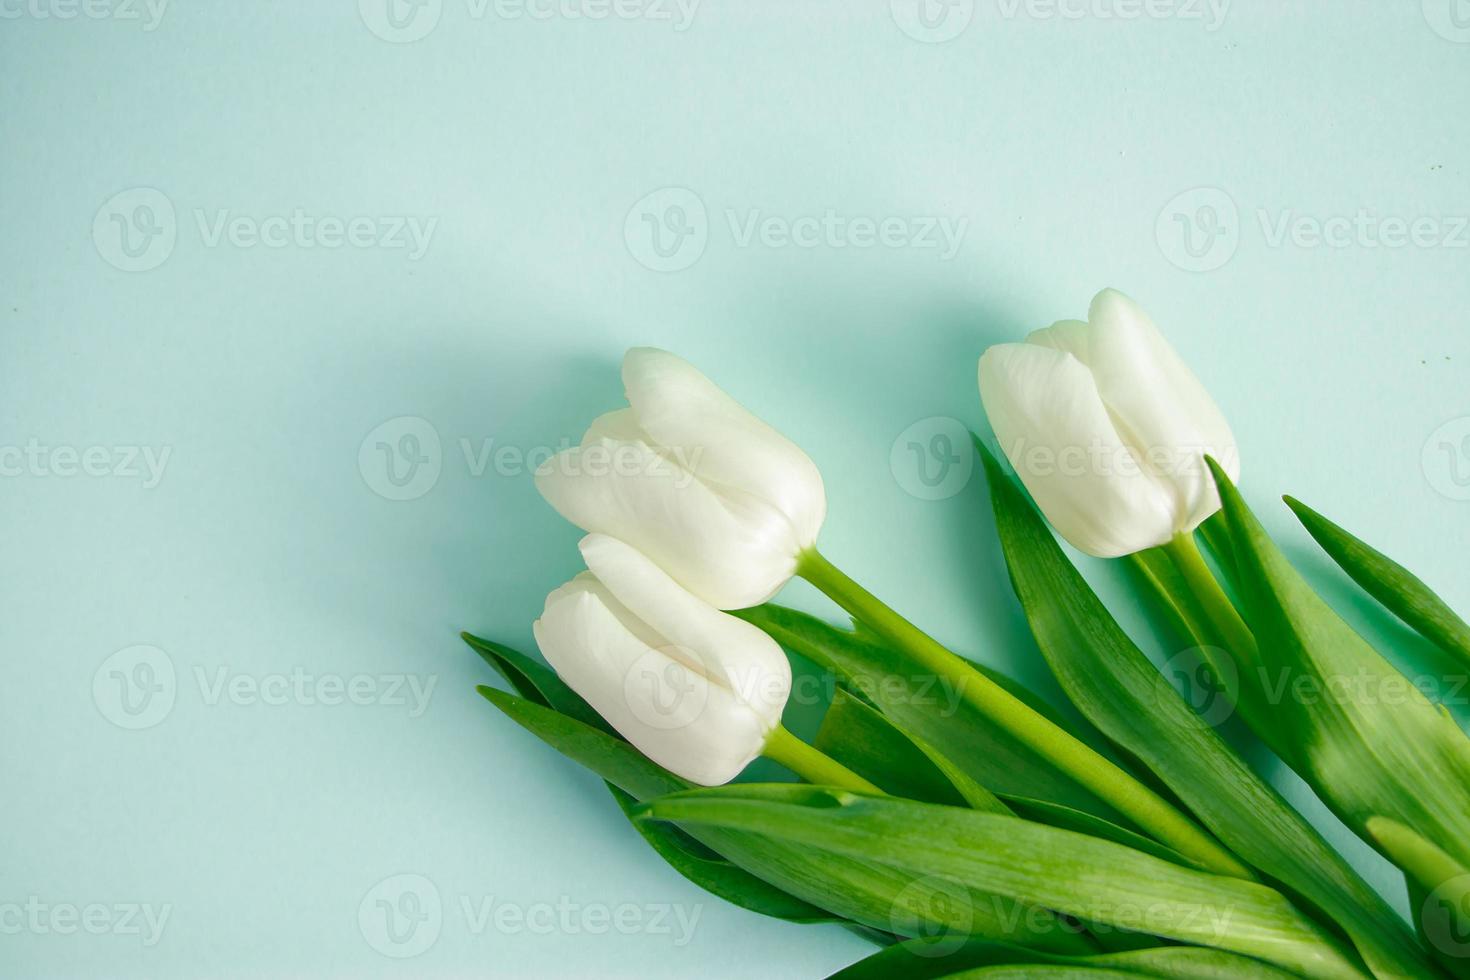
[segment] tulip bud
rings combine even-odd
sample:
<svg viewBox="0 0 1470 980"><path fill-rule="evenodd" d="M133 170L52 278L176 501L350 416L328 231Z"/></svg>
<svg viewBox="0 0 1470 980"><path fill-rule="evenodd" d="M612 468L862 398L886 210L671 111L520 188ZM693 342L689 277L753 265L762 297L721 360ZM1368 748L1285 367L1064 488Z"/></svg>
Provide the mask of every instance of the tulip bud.
<svg viewBox="0 0 1470 980"><path fill-rule="evenodd" d="M1028 336L1025 342L992 346L979 361L979 385L983 404L1003 451L1049 521L1074 547L1098 557L1116 557L1163 544L1181 532L1191 531L1221 507L1203 456L1213 455L1235 479L1239 471L1235 438L1216 404L1146 315L1131 299L1109 288L1092 299L1088 322L1062 321Z"/></svg>
<svg viewBox="0 0 1470 980"><path fill-rule="evenodd" d="M538 490L563 516L587 531L605 533L633 545L673 576L682 586L720 609L746 608L768 600L795 572L798 555L814 544L826 512L824 486L815 465L798 447L756 418L687 362L663 350L636 347L626 354L621 372L630 406L598 417L586 432L580 446L558 454L536 471Z"/></svg>
<svg viewBox="0 0 1470 980"><path fill-rule="evenodd" d="M718 785L730 781L761 753L770 735L778 728L791 685L790 665L780 647L759 628L713 608L681 587L649 559L625 543L600 533L584 537L580 548L589 569L549 595L541 618L532 627L540 650L562 679L643 754L676 774L701 785Z"/></svg>

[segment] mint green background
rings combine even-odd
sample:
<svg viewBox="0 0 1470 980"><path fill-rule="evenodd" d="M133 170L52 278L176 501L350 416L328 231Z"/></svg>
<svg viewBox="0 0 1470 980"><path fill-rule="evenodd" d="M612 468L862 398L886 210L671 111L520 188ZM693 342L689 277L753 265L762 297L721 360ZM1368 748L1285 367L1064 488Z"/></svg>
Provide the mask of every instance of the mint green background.
<svg viewBox="0 0 1470 980"><path fill-rule="evenodd" d="M822 976L869 949L842 930L770 922L704 897L652 857L596 783L498 717L472 691L490 673L455 637L465 627L525 646L545 592L577 570L576 532L542 504L519 466L472 475L459 444L552 448L621 396L615 364L629 344L676 349L808 449L829 485L828 555L956 647L1044 686L1043 672L1003 579L979 477L942 501L919 500L889 450L908 426L981 425L973 363L984 346L1084 310L1094 290L1113 284L1144 302L1216 395L1241 438L1247 494L1353 619L1378 636L1403 639L1312 552L1274 497L1288 489L1388 548L1466 609L1470 503L1455 499L1452 464L1421 465L1432 432L1464 436L1470 414L1469 248L1270 245L1257 213L1452 220L1470 213L1470 140L1463 110L1470 60L1442 3L1236 2L1215 31L1199 20L1036 17L999 0L980 0L967 27L944 44L912 40L884 1L703 2L685 31L666 21L473 17L467 0L445 0L437 28L413 44L380 40L349 0L236 8L209 1L169 6L154 31L126 19L44 19L11 4L0 26L0 265L0 445L169 447L164 479L17 474L0 478L3 832L0 902L170 904L164 938L0 931L0 971L9 976ZM286 214L299 207L312 215L438 218L427 254L414 262L401 249L207 246L193 213ZM669 935L474 933L456 907L460 896L510 903L703 904L692 942L677 948ZM848 217L967 217L962 249L738 246L725 214L820 215L829 208ZM194 672L259 678L300 668L319 676L414 674L438 679L425 713L390 705L208 703ZM358 931L358 905L377 881L402 872L427 876L446 904L438 942L411 960L380 956ZM670 185L695 191L709 214L708 247L687 270L657 273L636 262L623 222L643 195ZM144 731L115 727L93 699L93 678L111 654L139 643L166 650L179 678L174 710ZM443 441L441 477L418 499L391 502L374 492L357 459L368 432L400 415L426 418ZM121 272L92 237L93 218L116 193L154 187L177 209L174 250L151 271ZM1208 273L1182 269L1166 204L1200 186L1236 205L1234 257ZM1350 853L1397 897L1383 866L1350 842ZM803 587L783 598L830 612ZM1085 567L1115 597L1111 569Z"/></svg>

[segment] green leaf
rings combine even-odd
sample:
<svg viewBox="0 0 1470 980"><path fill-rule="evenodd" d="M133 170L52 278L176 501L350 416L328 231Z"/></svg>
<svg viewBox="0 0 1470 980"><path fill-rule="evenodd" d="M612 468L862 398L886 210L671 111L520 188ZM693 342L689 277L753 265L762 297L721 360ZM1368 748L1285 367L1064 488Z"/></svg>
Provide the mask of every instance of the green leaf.
<svg viewBox="0 0 1470 980"><path fill-rule="evenodd" d="M1366 825L1370 818L1383 817L1410 828L1450 854L1459 864L1470 864L1470 742L1455 722L1387 661L1318 596L1273 543L1227 475L1210 460L1229 526L1241 581L1245 617L1258 640L1262 666L1280 693L1273 704L1276 723L1287 732L1285 758L1346 824L1371 841Z"/></svg>
<svg viewBox="0 0 1470 980"><path fill-rule="evenodd" d="M822 909L796 898L729 862L673 825L631 819L631 811L639 801L615 786L609 788L624 813L647 842L667 863L687 879L712 894L733 904L764 915L800 923L840 921Z"/></svg>
<svg viewBox="0 0 1470 980"><path fill-rule="evenodd" d="M1295 976L1261 961L1204 947L1168 946L1128 952L1086 956L1063 957L979 940L955 945L928 940L909 940L883 949L829 977L828 980L928 980L965 974L958 972L990 966L1035 964L1121 970L1123 975L1194 980L1290 980Z"/></svg>
<svg viewBox="0 0 1470 980"><path fill-rule="evenodd" d="M1065 555L1033 506L982 445L999 534L1011 580L1041 651L1069 697L1094 725L1159 776L1207 827L1250 864L1311 903L1347 932L1363 957L1380 977L1422 977L1435 972L1405 926L1388 906L1296 811L1194 712L1126 634Z"/></svg>
<svg viewBox="0 0 1470 980"><path fill-rule="evenodd" d="M848 856L823 853L811 848L730 830L683 827L690 836L744 870L801 901L827 911L834 919L845 919L876 930L913 936L962 928L969 934L1062 953L1090 951L1090 944L1047 911L1023 906L1006 897L976 894L944 880L927 879L899 869ZM644 800L687 788L689 784L648 760L628 743L531 700L482 686L479 693L512 719L564 755L585 766L635 799ZM956 909L966 911L962 921Z"/></svg>
<svg viewBox="0 0 1470 980"><path fill-rule="evenodd" d="M1425 894L1443 903L1455 935L1470 936L1470 871L1453 859L1443 850L1409 828L1387 818L1374 816L1367 821L1366 830L1382 851L1417 883Z"/></svg>
<svg viewBox="0 0 1470 980"><path fill-rule="evenodd" d="M966 806L964 797L938 766L916 745L899 731L881 712L839 688L824 717L813 746L874 783L890 794L920 800Z"/></svg>
<svg viewBox="0 0 1470 980"><path fill-rule="evenodd" d="M1080 919L1256 957L1312 977L1362 977L1350 953L1275 890L1261 884L1180 866L1121 845L1010 816L804 785L762 784L691 790L648 801L634 811L652 818L745 831L835 854L883 863L919 875L945 876L973 890L1007 897L1019 903L1053 909Z"/></svg>
<svg viewBox="0 0 1470 980"><path fill-rule="evenodd" d="M686 879L733 904L758 913L797 922L845 921L791 895L733 864L713 850L672 825L654 825L628 820L658 855ZM557 711L623 745L621 738L577 695L551 669L502 644L465 633L461 637L531 703ZM626 817L635 798L610 781L606 785ZM669 786L689 786L639 755L648 770L656 770L667 777Z"/></svg>
<svg viewBox="0 0 1470 980"><path fill-rule="evenodd" d="M966 701L948 678L939 677L901 652L868 640L864 634L837 628L810 615L772 604L735 612L764 630L785 647L841 678L857 694L880 709L904 733L929 745L989 792L1049 800L1115 820L1116 813ZM1054 721L1057 712L992 670L984 673Z"/></svg>
<svg viewBox="0 0 1470 980"><path fill-rule="evenodd" d="M1315 540L1361 587L1423 637L1470 663L1470 626L1421 580L1407 569L1360 540L1341 527L1291 496L1286 496L1284 500Z"/></svg>
<svg viewBox="0 0 1470 980"><path fill-rule="evenodd" d="M523 696L543 706L551 708L615 737L621 738L605 721L550 668L505 645L462 631L461 638Z"/></svg>

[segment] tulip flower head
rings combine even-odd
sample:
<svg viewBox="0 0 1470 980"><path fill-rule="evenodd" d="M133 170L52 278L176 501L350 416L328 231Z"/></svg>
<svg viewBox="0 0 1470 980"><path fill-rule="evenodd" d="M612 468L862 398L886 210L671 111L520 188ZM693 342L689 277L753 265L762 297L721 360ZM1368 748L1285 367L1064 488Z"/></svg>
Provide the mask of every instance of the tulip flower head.
<svg viewBox="0 0 1470 980"><path fill-rule="evenodd" d="M681 587L649 559L625 543L605 535L591 533L580 543L589 570L549 594L542 617L532 627L540 650L562 679L643 754L676 774L704 786L729 782L760 754L779 723L791 686L790 664L777 644L758 628L714 608Z"/></svg>
<svg viewBox="0 0 1470 980"><path fill-rule="evenodd" d="M795 573L798 556L814 544L827 510L822 479L814 464L799 448L749 412L688 363L666 351L635 347L625 355L621 374L630 406L602 415L591 424L579 446L560 453L537 469L537 489L562 515L586 531L605 533L628 543L652 559L686 589L720 609L745 608L768 600Z"/></svg>
<svg viewBox="0 0 1470 980"><path fill-rule="evenodd" d="M1093 298L1088 321L1062 321L1029 335L1024 343L993 345L979 360L979 386L983 404L1003 451L1051 524L1078 549L1098 557L1117 557L1163 544L1181 533L1191 531L1221 507L1204 455L1214 456L1234 480L1239 474L1235 436L1208 393L1139 306L1117 290L1106 289Z"/></svg>

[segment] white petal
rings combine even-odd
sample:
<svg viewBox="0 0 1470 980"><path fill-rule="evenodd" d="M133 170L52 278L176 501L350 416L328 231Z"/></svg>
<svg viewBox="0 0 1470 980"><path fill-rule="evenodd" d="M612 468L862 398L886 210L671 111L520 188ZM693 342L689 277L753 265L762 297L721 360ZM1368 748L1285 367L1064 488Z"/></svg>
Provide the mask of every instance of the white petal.
<svg viewBox="0 0 1470 980"><path fill-rule="evenodd" d="M801 449L747 410L687 362L666 351L653 348L633 348L624 357L622 374L627 396L640 426L656 445L683 451L680 461L711 487L736 489L771 505L791 523L792 555L814 543L826 513L825 491L818 469Z"/></svg>
<svg viewBox="0 0 1470 980"><path fill-rule="evenodd" d="M1173 488L1176 529L1190 530L1219 508L1219 500L1203 457L1209 453L1235 478L1240 474L1237 444L1226 419L1211 396L1141 308L1123 293L1107 288L1093 299L1089 313L1090 335L1087 364L1124 440Z"/></svg>
<svg viewBox="0 0 1470 980"><path fill-rule="evenodd" d="M575 588L549 598L543 617L534 624L535 637L543 654L562 679L638 749L661 766L697 783L714 786L729 781L762 751L767 734L761 717L723 688L712 683L629 632L623 620L605 604L596 588Z"/></svg>
<svg viewBox="0 0 1470 980"><path fill-rule="evenodd" d="M591 444L559 453L536 471L536 488L564 517L585 530L607 534L633 545L662 567L683 586L717 608L743 608L765 602L794 574L797 554L789 540L789 524L769 506L753 500L723 498L645 444L600 439Z"/></svg>
<svg viewBox="0 0 1470 980"><path fill-rule="evenodd" d="M623 408L605 413L594 420L584 434L581 442L582 446L594 445L604 439L609 439L620 442L649 442L648 436L639 428L636 417L631 408Z"/></svg>
<svg viewBox="0 0 1470 980"><path fill-rule="evenodd" d="M1086 367L1072 354L1036 344L1003 344L989 348L979 361L979 385L984 407L1005 454L1052 525L1077 548L1100 557L1116 557L1166 542L1174 532L1171 499L1165 490L1141 469L1131 450L1122 443Z"/></svg>
<svg viewBox="0 0 1470 980"><path fill-rule="evenodd" d="M790 691L792 677L788 660L776 642L757 627L718 610L681 588L672 578L640 552L621 541L603 534L592 534L583 539L579 548L590 570L628 611L665 639L672 649L671 655L681 659L736 695L762 717L769 732L778 725Z"/></svg>

